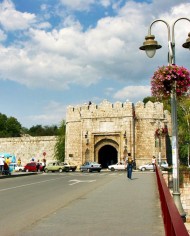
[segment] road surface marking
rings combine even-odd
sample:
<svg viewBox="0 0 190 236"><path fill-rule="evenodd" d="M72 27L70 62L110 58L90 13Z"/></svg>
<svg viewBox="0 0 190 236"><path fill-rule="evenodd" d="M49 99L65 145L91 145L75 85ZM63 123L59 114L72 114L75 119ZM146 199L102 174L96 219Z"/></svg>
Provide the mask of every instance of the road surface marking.
<svg viewBox="0 0 190 236"><path fill-rule="evenodd" d="M16 187L12 187L1 189L0 188L0 192L9 190L13 189L22 188L20 187L25 187L37 184L48 182L56 180L63 178L65 177L60 177L62 178L56 178L48 180L41 181L27 184L15 186Z"/></svg>
<svg viewBox="0 0 190 236"><path fill-rule="evenodd" d="M95 180L79 180L75 179L73 180L69 180L69 182L74 182L69 184L70 185L74 185L80 183L86 183L84 182L89 183L97 181Z"/></svg>

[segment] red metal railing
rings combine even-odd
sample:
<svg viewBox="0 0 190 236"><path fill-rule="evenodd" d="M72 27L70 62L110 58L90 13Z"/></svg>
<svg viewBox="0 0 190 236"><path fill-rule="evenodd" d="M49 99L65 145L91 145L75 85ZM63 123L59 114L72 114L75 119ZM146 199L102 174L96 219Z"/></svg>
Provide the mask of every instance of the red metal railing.
<svg viewBox="0 0 190 236"><path fill-rule="evenodd" d="M163 221L164 221L165 233L166 236L189 236L188 232L180 215L172 197L167 186L165 181L159 168L156 165L156 171L157 181L160 198L162 211Z"/></svg>

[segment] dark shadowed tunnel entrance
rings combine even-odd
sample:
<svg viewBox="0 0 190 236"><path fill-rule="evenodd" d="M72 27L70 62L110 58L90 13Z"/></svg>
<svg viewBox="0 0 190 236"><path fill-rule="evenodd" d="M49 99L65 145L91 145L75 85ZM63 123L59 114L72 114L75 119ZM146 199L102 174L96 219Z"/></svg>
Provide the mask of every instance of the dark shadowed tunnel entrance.
<svg viewBox="0 0 190 236"><path fill-rule="evenodd" d="M98 155L98 161L102 166L102 168L107 168L109 165L114 164L118 162L118 154L117 150L112 146L110 145L106 145L104 146L99 150Z"/></svg>

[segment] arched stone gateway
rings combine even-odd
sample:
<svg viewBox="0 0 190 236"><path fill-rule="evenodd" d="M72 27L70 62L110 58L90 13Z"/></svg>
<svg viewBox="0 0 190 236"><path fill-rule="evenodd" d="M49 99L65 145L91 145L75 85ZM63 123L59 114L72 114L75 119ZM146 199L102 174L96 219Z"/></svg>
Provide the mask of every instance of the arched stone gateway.
<svg viewBox="0 0 190 236"><path fill-rule="evenodd" d="M65 156L66 161L70 161L79 166L86 161L95 161L101 163L103 168L106 168L110 164L122 161L126 157L130 154L133 159L136 163L137 167L142 164L151 161L153 155L159 157L160 153L162 160L166 159L166 143L165 137L162 137L161 144L161 150L155 146L155 131L160 127L162 128L167 126L169 137L171 133L171 117L169 113L163 110L163 104L158 102L154 103L150 102L150 101L145 104L141 102L134 104L130 102L116 102L113 104L105 100L98 104L90 103L75 107L71 106L67 107L66 120L66 133Z"/></svg>
<svg viewBox="0 0 190 236"><path fill-rule="evenodd" d="M111 139L108 139L104 138L98 142L95 146L95 160L102 165L102 168L107 168L109 164L110 165L118 162L118 152L119 146L117 142Z"/></svg>
<svg viewBox="0 0 190 236"><path fill-rule="evenodd" d="M98 161L102 166L102 168L107 168L109 165L114 164L118 162L118 158L117 157L118 153L117 151L113 146L109 145L107 145L103 146L99 151L98 156Z"/></svg>

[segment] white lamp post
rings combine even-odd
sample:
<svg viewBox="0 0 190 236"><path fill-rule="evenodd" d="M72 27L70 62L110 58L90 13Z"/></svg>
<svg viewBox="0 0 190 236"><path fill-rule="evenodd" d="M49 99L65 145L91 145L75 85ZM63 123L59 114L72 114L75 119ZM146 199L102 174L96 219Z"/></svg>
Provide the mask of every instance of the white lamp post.
<svg viewBox="0 0 190 236"><path fill-rule="evenodd" d="M172 172L173 180L173 198L175 203L182 218L186 219L185 218L186 215L183 209L180 197L179 184L179 167L178 146L178 139L177 118L177 108L176 97L176 93L175 89L172 89L171 94L171 102L172 124L172 154L173 174ZM155 54L156 50L161 48L161 45L158 45L157 41L154 40L155 36L151 34L151 28L154 23L158 22L162 22L167 26L168 32L168 64L175 64L175 45L174 28L175 24L180 20L188 20L190 23L190 19L186 18L178 18L172 25L172 37L171 37L169 24L165 21L160 19L153 21L149 27L148 34L149 35L145 37L146 40L140 48L140 50L145 50L148 57L152 58ZM190 49L190 32L186 41L182 46L186 48Z"/></svg>

